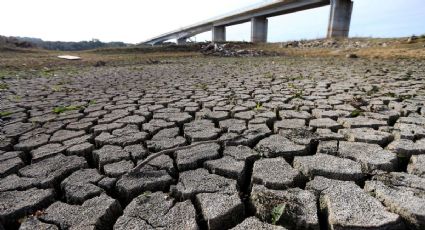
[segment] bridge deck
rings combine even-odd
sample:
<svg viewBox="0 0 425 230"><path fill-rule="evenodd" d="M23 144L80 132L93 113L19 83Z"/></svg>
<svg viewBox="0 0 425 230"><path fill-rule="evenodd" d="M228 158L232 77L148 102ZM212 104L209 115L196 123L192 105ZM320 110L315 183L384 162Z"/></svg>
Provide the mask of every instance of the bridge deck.
<svg viewBox="0 0 425 230"><path fill-rule="evenodd" d="M245 8L201 22L166 33L142 42L148 44L153 44L171 39L188 38L197 34L208 31L214 26L229 26L247 22L251 20L251 18L258 17L271 17L295 12L323 6L330 4L330 0L275 0L275 1L259 4Z"/></svg>

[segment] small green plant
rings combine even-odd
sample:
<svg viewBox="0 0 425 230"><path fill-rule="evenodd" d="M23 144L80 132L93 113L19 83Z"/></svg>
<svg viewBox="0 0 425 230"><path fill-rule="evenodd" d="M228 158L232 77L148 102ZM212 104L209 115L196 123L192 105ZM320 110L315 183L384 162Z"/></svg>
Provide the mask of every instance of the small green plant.
<svg viewBox="0 0 425 230"><path fill-rule="evenodd" d="M15 101L17 102L21 101L22 97L18 95L10 95L9 97L8 95L8 99L11 101Z"/></svg>
<svg viewBox="0 0 425 230"><path fill-rule="evenodd" d="M8 84L4 83L0 83L0 90L5 90L9 89L9 88Z"/></svg>
<svg viewBox="0 0 425 230"><path fill-rule="evenodd" d="M8 111L1 111L0 113L0 117L4 117L8 116L12 114L12 112Z"/></svg>
<svg viewBox="0 0 425 230"><path fill-rule="evenodd" d="M60 114L67 111L79 110L83 107L81 106L76 106L73 105L69 106L63 106L55 107L53 110L54 113L59 114Z"/></svg>
<svg viewBox="0 0 425 230"><path fill-rule="evenodd" d="M88 104L91 105L95 105L97 103L96 100L90 100Z"/></svg>
<svg viewBox="0 0 425 230"><path fill-rule="evenodd" d="M258 102L257 101L256 106L254 109L256 111L258 111L262 109L263 108L262 103Z"/></svg>
<svg viewBox="0 0 425 230"><path fill-rule="evenodd" d="M379 87L375 85L373 85L371 90L370 90L365 93L369 96L370 96L378 92L379 92Z"/></svg>
<svg viewBox="0 0 425 230"><path fill-rule="evenodd" d="M271 221L273 225L277 224L277 223L281 217L285 209L286 204L280 204L273 208L271 215Z"/></svg>
<svg viewBox="0 0 425 230"><path fill-rule="evenodd" d="M63 88L62 85L53 85L51 88L51 90L55 92L59 92L62 91Z"/></svg>
<svg viewBox="0 0 425 230"><path fill-rule="evenodd" d="M356 109L354 110L350 113L351 118L352 117L357 117L363 114L363 111L358 109Z"/></svg>
<svg viewBox="0 0 425 230"><path fill-rule="evenodd" d="M208 91L208 85L205 83L199 83L201 84L197 84L196 87L206 91L207 89Z"/></svg>
<svg viewBox="0 0 425 230"><path fill-rule="evenodd" d="M398 96L394 93L392 92L388 92L386 93L382 96L390 97L394 97L394 98Z"/></svg>

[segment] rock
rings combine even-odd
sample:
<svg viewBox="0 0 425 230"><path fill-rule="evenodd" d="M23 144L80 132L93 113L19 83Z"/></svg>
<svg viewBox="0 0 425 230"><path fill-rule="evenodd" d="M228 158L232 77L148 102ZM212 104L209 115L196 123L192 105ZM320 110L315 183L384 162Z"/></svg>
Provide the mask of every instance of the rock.
<svg viewBox="0 0 425 230"><path fill-rule="evenodd" d="M324 178L318 177L307 184L307 189L314 189L320 196L320 210L327 218L328 228L337 229L404 229L404 226L399 215L387 211L385 207L376 199L364 191L353 182L331 180Z"/></svg>
<svg viewBox="0 0 425 230"><path fill-rule="evenodd" d="M280 226L277 226L269 224L262 222L256 218L254 217L250 217L246 219L241 223L235 227L230 230L241 230L252 229L271 230L286 230L286 229Z"/></svg>
<svg viewBox="0 0 425 230"><path fill-rule="evenodd" d="M392 212L396 213L402 217L409 227L411 229L424 229L425 227L425 203L425 179L417 176L405 173L393 172L387 174L377 175L372 178L372 181L366 181L364 189L375 196L380 201Z"/></svg>
<svg viewBox="0 0 425 230"><path fill-rule="evenodd" d="M410 140L400 139L401 140L396 140L390 143L387 147L387 149L396 153L400 156L403 157L409 157L412 155L425 154L425 139L417 140L419 141L414 142Z"/></svg>
<svg viewBox="0 0 425 230"><path fill-rule="evenodd" d="M300 171L306 176L310 178L317 176L322 176L333 179L344 180L360 181L364 178L364 174L362 172L360 164L354 161L333 156L325 154L315 154L317 155L310 156L294 157L293 167Z"/></svg>
<svg viewBox="0 0 425 230"><path fill-rule="evenodd" d="M122 209L118 201L109 197L105 194L100 195L86 201L81 205L71 205L58 201L49 206L46 210L46 214L40 217L41 220L50 223L52 223L58 226L62 229L106 229L110 227L115 219L122 214Z"/></svg>
<svg viewBox="0 0 425 230"><path fill-rule="evenodd" d="M87 163L84 158L76 156L65 156L60 154L54 157L49 158L27 166L19 170L19 174L24 177L33 178L37 179L37 185L43 188L53 187L66 177L72 173L80 169L86 168L88 167Z"/></svg>
<svg viewBox="0 0 425 230"><path fill-rule="evenodd" d="M255 146L255 150L265 157L285 157L290 158L296 156L301 156L307 154L307 148L301 145L297 145L288 139L280 135L273 135L269 137L262 140Z"/></svg>
<svg viewBox="0 0 425 230"><path fill-rule="evenodd" d="M12 225L16 224L19 219L38 210L40 210L46 207L54 201L54 193L53 189L42 189L33 188L23 191L8 191L0 193L0 222L5 224L6 226L10 224Z"/></svg>
<svg viewBox="0 0 425 230"><path fill-rule="evenodd" d="M178 230L180 229L195 230L199 229L196 220L196 211L190 201L180 202L176 203L173 199L166 194L161 192L149 193L147 192L135 198L126 208L123 215L119 217L114 226L114 230L123 230L132 229L136 230L155 229L163 229Z"/></svg>
<svg viewBox="0 0 425 230"><path fill-rule="evenodd" d="M176 160L177 167L179 171L183 171L195 169L202 166L205 161L210 160L216 159L220 157L219 153L220 145L215 143L210 144L205 144L193 147L189 149L176 151L174 155Z"/></svg>
<svg viewBox="0 0 425 230"><path fill-rule="evenodd" d="M270 189L281 190L287 189L292 187L301 186L303 181L303 177L299 171L293 168L282 158L275 158L271 159L262 159L255 162L254 165L252 175L252 183L256 184L260 184Z"/></svg>
<svg viewBox="0 0 425 230"><path fill-rule="evenodd" d="M316 198L312 192L296 188L288 189L284 191L275 190L271 190L261 185L254 185L251 192L250 203L254 210L256 217L263 221L279 224L291 229L310 229L319 230L319 221L317 213Z"/></svg>

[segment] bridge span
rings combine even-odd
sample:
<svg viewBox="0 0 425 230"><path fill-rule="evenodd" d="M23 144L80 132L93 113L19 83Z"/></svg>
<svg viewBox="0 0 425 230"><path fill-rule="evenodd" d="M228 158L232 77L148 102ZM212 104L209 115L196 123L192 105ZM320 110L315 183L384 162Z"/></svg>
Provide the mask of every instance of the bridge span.
<svg viewBox="0 0 425 230"><path fill-rule="evenodd" d="M141 43L155 45L171 39L177 39L177 44L185 44L188 38L207 31L212 31L212 42L222 42L226 40L226 27L247 22L251 22L251 42L258 43L262 43L267 42L268 18L270 17L287 14L299 11L330 5L330 12L327 36L329 38L335 38L348 37L352 12L353 4L352 0L275 0L275 1L262 4L247 8L208 20L157 36Z"/></svg>

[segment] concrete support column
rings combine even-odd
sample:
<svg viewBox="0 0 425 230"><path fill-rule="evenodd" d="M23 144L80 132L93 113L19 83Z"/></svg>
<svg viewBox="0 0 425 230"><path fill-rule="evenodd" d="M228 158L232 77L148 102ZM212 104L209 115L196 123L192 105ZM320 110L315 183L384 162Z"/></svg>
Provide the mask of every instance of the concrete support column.
<svg viewBox="0 0 425 230"><path fill-rule="evenodd" d="M180 38L178 39L177 40L177 44L179 45L183 45L187 43L187 38Z"/></svg>
<svg viewBox="0 0 425 230"><path fill-rule="evenodd" d="M222 42L226 41L226 30L225 26L213 26L212 31L212 41L215 42Z"/></svg>
<svg viewBox="0 0 425 230"><path fill-rule="evenodd" d="M251 42L256 43L263 43L267 42L268 25L268 21L266 17L256 17L251 19Z"/></svg>
<svg viewBox="0 0 425 230"><path fill-rule="evenodd" d="M352 13L353 3L351 0L331 0L331 6L329 22L327 37L330 38L341 38L348 37L349 33L351 17Z"/></svg>

